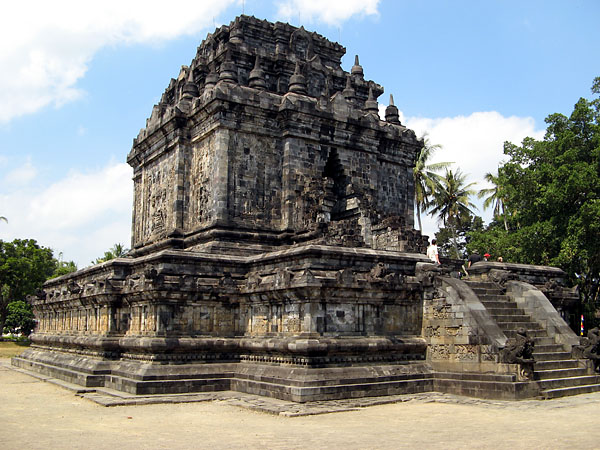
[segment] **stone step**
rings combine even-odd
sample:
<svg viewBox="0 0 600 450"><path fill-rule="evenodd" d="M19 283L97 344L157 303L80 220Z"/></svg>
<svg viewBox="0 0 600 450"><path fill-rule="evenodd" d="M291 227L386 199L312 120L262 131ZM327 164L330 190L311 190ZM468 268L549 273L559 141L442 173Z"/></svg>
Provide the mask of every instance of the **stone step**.
<svg viewBox="0 0 600 450"><path fill-rule="evenodd" d="M477 281L473 281L465 280L466 284L474 291L487 292L497 292L502 293L502 288L495 284L496 283Z"/></svg>
<svg viewBox="0 0 600 450"><path fill-rule="evenodd" d="M544 338L548 337L547 331L543 329L538 329L536 330L527 330L528 336L536 340L536 338ZM516 329L503 329L505 336L509 338L517 336L516 335Z"/></svg>
<svg viewBox="0 0 600 450"><path fill-rule="evenodd" d="M559 352L564 352L565 350L561 344L537 344L536 342L534 352L542 353Z"/></svg>
<svg viewBox="0 0 600 450"><path fill-rule="evenodd" d="M522 309L512 305L507 305L502 307L486 308L490 315L493 317L500 315L526 315Z"/></svg>
<svg viewBox="0 0 600 450"><path fill-rule="evenodd" d="M508 382L513 382L517 381L517 376L514 374L500 374L469 372L442 372L434 374L434 378L439 379L467 380L471 381Z"/></svg>
<svg viewBox="0 0 600 450"><path fill-rule="evenodd" d="M497 322L498 326L503 330L516 330L520 328L524 328L528 331L526 332L535 331L543 330L542 329L541 325L535 322L524 322L513 321L509 322Z"/></svg>
<svg viewBox="0 0 600 450"><path fill-rule="evenodd" d="M491 314L492 318L498 323L506 323L517 322L530 323L532 318L528 315L497 315Z"/></svg>
<svg viewBox="0 0 600 450"><path fill-rule="evenodd" d="M484 294L480 293L478 294L476 293L481 302L484 303L492 301L498 301L510 303L516 303L510 299L506 296L501 294L492 294L488 293Z"/></svg>
<svg viewBox="0 0 600 450"><path fill-rule="evenodd" d="M494 299L498 300L507 299L509 298L500 291L490 291L482 289L473 289L473 291L478 298L482 299L486 299L490 300Z"/></svg>
<svg viewBox="0 0 600 450"><path fill-rule="evenodd" d="M534 383L513 381L508 382L494 381L460 380L435 377L433 387L435 391L457 395L488 399L509 400L518 400L528 398L538 394L531 386L535 386Z"/></svg>
<svg viewBox="0 0 600 450"><path fill-rule="evenodd" d="M554 338L553 337L549 337L546 335L547 336L537 337L533 337L536 347L538 346L551 345L555 344Z"/></svg>
<svg viewBox="0 0 600 450"><path fill-rule="evenodd" d="M485 307L487 310L499 308L505 308L518 309L518 308L517 304L513 302L501 301L482 301L482 303Z"/></svg>
<svg viewBox="0 0 600 450"><path fill-rule="evenodd" d="M566 360L570 358L571 354L568 352L563 351L561 352L537 352L534 350L533 356L536 361L549 361Z"/></svg>
<svg viewBox="0 0 600 450"><path fill-rule="evenodd" d="M554 389L550 389L542 391L540 395L542 399L550 399L576 395L588 393L596 392L600 391L600 383L596 384L592 384L580 386L567 387Z"/></svg>
<svg viewBox="0 0 600 450"><path fill-rule="evenodd" d="M558 369L564 369L579 368L579 364L578 360L572 359L567 359L565 360L556 360L540 361L536 361L534 365L534 372L549 370Z"/></svg>
<svg viewBox="0 0 600 450"><path fill-rule="evenodd" d="M587 376L582 376L563 378L548 379L542 380L537 381L537 382L541 390L565 388L581 386L592 385L600 382L600 377L589 375Z"/></svg>
<svg viewBox="0 0 600 450"><path fill-rule="evenodd" d="M292 387L281 384L268 383L261 381L236 379L232 380L232 388L237 391L268 397L273 397L277 394L287 400L304 402L313 401L334 400L367 396L371 397L392 395L411 394L433 391L433 378L427 377L414 379L380 382L366 380L362 383L307 387Z"/></svg>
<svg viewBox="0 0 600 450"><path fill-rule="evenodd" d="M37 372L55 379L85 387L95 387L102 386L105 378L105 375L101 373L87 373L57 366L53 366L45 363L27 360L19 357L14 357L12 360L13 365L25 370Z"/></svg>
<svg viewBox="0 0 600 450"><path fill-rule="evenodd" d="M120 376L108 375L104 383L104 387L108 388L137 394L138 395L173 394L196 392L210 392L228 390L231 388L231 378L198 378L163 380L152 380L142 381Z"/></svg>
<svg viewBox="0 0 600 450"><path fill-rule="evenodd" d="M491 295L480 294L478 297L482 303L492 302L493 301L497 301L501 302L505 304L516 304L516 302L509 297L505 295L500 294L496 295Z"/></svg>
<svg viewBox="0 0 600 450"><path fill-rule="evenodd" d="M588 375L587 369L578 367L576 368L553 369L547 370L534 370L534 378L537 380L542 380L555 379L577 377L583 377Z"/></svg>

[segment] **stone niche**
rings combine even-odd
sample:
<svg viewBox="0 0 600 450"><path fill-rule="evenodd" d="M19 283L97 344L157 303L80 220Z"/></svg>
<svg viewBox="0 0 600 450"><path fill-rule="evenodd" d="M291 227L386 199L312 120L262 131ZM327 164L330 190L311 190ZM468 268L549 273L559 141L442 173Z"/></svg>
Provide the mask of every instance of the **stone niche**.
<svg viewBox="0 0 600 450"><path fill-rule="evenodd" d="M127 160L134 170L134 197L131 251L127 258L117 259L47 282L41 295L32 300L38 322L31 349L16 363L88 386L106 386L134 393L159 393L233 389L300 401L431 390L432 382L426 358L426 341L421 335L423 307L422 288L415 275L416 263L424 261L425 238L413 229L413 166L422 142L398 120L398 109L392 104L386 109L386 121L379 118L377 99L384 87L365 78L357 57L349 73L339 65L345 49L317 34L282 23L273 23L243 16L209 34L198 48L196 56L170 83L134 142Z"/></svg>

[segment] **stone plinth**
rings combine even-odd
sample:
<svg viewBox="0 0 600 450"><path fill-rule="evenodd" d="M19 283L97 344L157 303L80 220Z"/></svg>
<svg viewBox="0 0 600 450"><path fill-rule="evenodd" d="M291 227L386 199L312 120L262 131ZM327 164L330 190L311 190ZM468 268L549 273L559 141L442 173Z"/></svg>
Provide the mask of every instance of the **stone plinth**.
<svg viewBox="0 0 600 450"><path fill-rule="evenodd" d="M425 258L421 255L314 245L308 244L291 249L244 257L175 250L165 250L144 257L114 260L49 282L45 285L46 297L33 301L39 324L32 337L33 347L24 357L47 367L71 381L83 379L84 384L110 386L136 393L159 393L232 388L232 378L236 389L255 392L262 378L255 377L272 366L280 367L281 386L301 384L304 376L316 377L321 371L335 378L337 384L349 384L349 374L363 374L354 381L365 384L360 390L380 389L382 380L370 375L371 371L386 370L402 374L389 387L396 394L412 379L419 380L430 371L425 363L426 343L421 336L422 309L421 287L415 275L415 265ZM314 389L292 395L282 387L274 390L271 395L297 400L339 398L349 395L353 388L333 389L322 397L315 389L321 384L313 380ZM174 379L197 379L222 380L208 386L203 380L185 384ZM242 366L245 374L257 378L252 381L237 379ZM367 364L371 369L333 370L337 367L356 367ZM299 368L320 370L298 378ZM417 391L431 385L430 381L415 381ZM198 364L212 365L200 369Z"/></svg>

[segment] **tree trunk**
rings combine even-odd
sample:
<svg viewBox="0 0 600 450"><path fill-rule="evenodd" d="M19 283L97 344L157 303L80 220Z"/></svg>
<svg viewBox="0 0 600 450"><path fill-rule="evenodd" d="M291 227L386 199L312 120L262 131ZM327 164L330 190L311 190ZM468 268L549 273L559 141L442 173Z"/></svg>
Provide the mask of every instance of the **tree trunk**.
<svg viewBox="0 0 600 450"><path fill-rule="evenodd" d="M456 228L454 224L452 224L451 227L452 232L452 236L453 246L455 251L455 255L456 259L460 259L460 257L457 242L456 232Z"/></svg>

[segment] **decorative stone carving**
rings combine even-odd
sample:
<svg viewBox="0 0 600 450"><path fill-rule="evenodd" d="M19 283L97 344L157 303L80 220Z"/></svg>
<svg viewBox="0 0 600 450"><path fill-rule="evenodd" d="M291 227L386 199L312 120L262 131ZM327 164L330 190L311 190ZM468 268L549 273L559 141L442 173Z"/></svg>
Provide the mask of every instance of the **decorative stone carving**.
<svg viewBox="0 0 600 450"><path fill-rule="evenodd" d="M510 364L519 364L520 368L520 374L524 379L529 379L533 373L533 366L535 362L533 355L535 344L534 340L528 336L526 329L521 327L517 331L515 337L508 340L505 348L501 350L500 357L502 362Z"/></svg>
<svg viewBox="0 0 600 450"><path fill-rule="evenodd" d="M416 275L418 280L423 286L428 287L433 286L437 276L441 275L442 269L437 264L425 263L418 263L416 269Z"/></svg>
<svg viewBox="0 0 600 450"><path fill-rule="evenodd" d="M582 338L581 345L573 347L573 356L577 358L590 359L593 363L595 371L600 373L600 327L596 327L589 330L586 338Z"/></svg>
<svg viewBox="0 0 600 450"><path fill-rule="evenodd" d="M306 31L302 25L301 27L297 29L291 34L289 42L289 47L292 53L298 58L302 60L306 60L312 58L314 54L313 44L313 40L311 34Z"/></svg>
<svg viewBox="0 0 600 450"><path fill-rule="evenodd" d="M287 268L279 269L278 270L275 276L275 288L282 288L289 287L294 276L293 272Z"/></svg>
<svg viewBox="0 0 600 450"><path fill-rule="evenodd" d="M261 285L262 281L262 278L259 273L253 272L248 275L246 282L246 290L248 291L252 291L256 289Z"/></svg>
<svg viewBox="0 0 600 450"><path fill-rule="evenodd" d="M508 271L499 269L493 269L489 271L488 277L491 281L496 283L501 286L505 286L506 282L510 280L514 280L518 279L517 275Z"/></svg>
<svg viewBox="0 0 600 450"><path fill-rule="evenodd" d="M77 294L81 292L81 287L76 283L71 280L70 280L67 286L68 291L72 294Z"/></svg>
<svg viewBox="0 0 600 450"><path fill-rule="evenodd" d="M223 276L221 277L219 281L219 285L223 287L234 288L238 287L232 276L230 272L224 272Z"/></svg>
<svg viewBox="0 0 600 450"><path fill-rule="evenodd" d="M349 286L353 284L354 282L354 273L351 268L346 268L342 270L339 270L336 274L336 280L340 285Z"/></svg>

